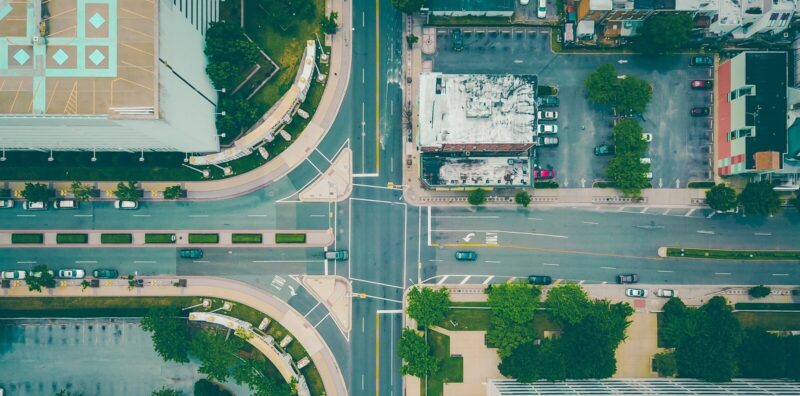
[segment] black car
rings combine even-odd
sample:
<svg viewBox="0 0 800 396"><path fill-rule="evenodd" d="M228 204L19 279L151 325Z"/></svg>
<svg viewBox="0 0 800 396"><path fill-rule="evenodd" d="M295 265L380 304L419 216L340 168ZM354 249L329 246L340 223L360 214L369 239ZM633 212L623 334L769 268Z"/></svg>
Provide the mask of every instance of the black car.
<svg viewBox="0 0 800 396"><path fill-rule="evenodd" d="M530 284L537 285L548 285L552 283L552 279L550 276L542 275L532 275L528 277L528 281Z"/></svg>
<svg viewBox="0 0 800 396"><path fill-rule="evenodd" d="M617 283L620 284L625 284L638 283L640 277L636 274L621 274L617 276Z"/></svg>
<svg viewBox="0 0 800 396"><path fill-rule="evenodd" d="M452 50L455 51L462 51L464 47L463 45L463 41L461 29L457 28L455 28L452 32Z"/></svg>
<svg viewBox="0 0 800 396"><path fill-rule="evenodd" d="M691 116L696 117L708 116L710 113L710 108L708 107L693 107L691 110Z"/></svg>
<svg viewBox="0 0 800 396"><path fill-rule="evenodd" d="M714 61L712 57L708 56L693 56L690 60L690 65L693 66L703 66L708 67L713 66Z"/></svg>
<svg viewBox="0 0 800 396"><path fill-rule="evenodd" d="M614 146L610 145L603 144L603 145L596 146L594 149L594 154L597 156L602 156L613 155L615 151Z"/></svg>
<svg viewBox="0 0 800 396"><path fill-rule="evenodd" d="M97 269L92 272L92 276L95 278L100 279L114 279L119 277L119 273L117 270L111 269Z"/></svg>

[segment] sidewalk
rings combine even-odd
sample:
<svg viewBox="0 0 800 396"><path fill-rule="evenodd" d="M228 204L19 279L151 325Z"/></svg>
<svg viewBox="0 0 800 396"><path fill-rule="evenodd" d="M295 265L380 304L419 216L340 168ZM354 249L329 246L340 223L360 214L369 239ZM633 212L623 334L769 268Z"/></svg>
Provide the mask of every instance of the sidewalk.
<svg viewBox="0 0 800 396"><path fill-rule="evenodd" d="M180 279L187 279L187 287L176 287L172 285L179 279L175 277L138 277L146 281L146 287L129 289L126 280L121 283L82 290L78 281L67 281L68 286L47 290L43 293L31 292L24 286L17 286L10 289L0 289L0 297L82 297L105 296L192 296L220 298L247 305L276 320L290 332L303 346L316 366L328 395L347 396L347 390L343 376L333 354L321 336L304 317L285 302L265 291L245 283L223 278L196 276L187 276Z"/></svg>

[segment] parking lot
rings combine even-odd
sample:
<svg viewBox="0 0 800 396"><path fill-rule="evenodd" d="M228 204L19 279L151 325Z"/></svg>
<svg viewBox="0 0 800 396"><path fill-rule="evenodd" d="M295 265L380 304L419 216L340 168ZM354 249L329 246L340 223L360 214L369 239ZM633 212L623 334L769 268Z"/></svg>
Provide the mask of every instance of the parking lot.
<svg viewBox="0 0 800 396"><path fill-rule="evenodd" d="M433 62L433 71L447 73L487 73L538 74L540 85L555 85L559 90L560 106L552 109L559 112L558 127L559 147L537 149L537 163L543 167L552 166L556 173L556 179L562 187L590 187L594 181L605 180L605 167L610 157L598 157L593 154L594 146L610 142L613 118L608 109L591 104L585 97L583 81L588 74L600 65L608 63L614 64L620 75L633 75L648 81L653 87L653 96L647 111L640 120L645 131L654 135L648 155L652 160L653 188L685 188L689 181L707 180L711 174L711 122L709 117L690 117L690 109L695 106L710 106L711 92L690 89L691 79L707 79L712 77L712 68L689 67L689 55L680 55L652 58L623 54L555 54L550 49L550 29L533 27L515 28L472 28L462 28L464 49L453 52L449 28L436 28L436 53L422 57Z"/></svg>

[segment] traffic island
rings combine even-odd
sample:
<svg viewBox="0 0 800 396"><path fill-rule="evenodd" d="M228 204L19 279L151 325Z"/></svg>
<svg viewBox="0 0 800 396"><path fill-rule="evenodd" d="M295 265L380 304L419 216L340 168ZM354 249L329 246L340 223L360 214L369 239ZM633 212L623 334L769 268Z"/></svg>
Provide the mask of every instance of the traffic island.
<svg viewBox="0 0 800 396"><path fill-rule="evenodd" d="M708 249L683 248L673 247L662 247L658 249L658 256L663 257L692 258L730 260L752 260L765 261L800 260L800 250L742 250Z"/></svg>

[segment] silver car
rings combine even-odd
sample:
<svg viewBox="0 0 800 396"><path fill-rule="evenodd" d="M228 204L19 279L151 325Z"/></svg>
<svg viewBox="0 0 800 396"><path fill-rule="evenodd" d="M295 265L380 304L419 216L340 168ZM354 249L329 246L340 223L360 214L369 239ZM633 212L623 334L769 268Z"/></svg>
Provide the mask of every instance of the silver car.
<svg viewBox="0 0 800 396"><path fill-rule="evenodd" d="M85 277L85 271L82 269L63 269L58 271L58 277L64 279L81 279Z"/></svg>

